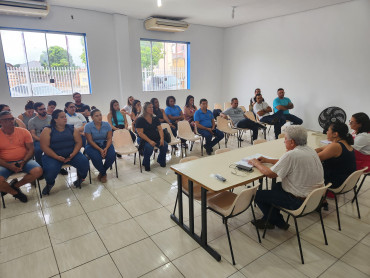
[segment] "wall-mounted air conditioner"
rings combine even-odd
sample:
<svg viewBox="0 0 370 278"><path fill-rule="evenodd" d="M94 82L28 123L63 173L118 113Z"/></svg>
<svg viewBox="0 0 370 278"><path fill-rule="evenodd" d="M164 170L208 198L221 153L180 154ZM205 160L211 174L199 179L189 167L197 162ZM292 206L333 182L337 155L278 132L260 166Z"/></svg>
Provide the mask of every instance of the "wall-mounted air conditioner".
<svg viewBox="0 0 370 278"><path fill-rule="evenodd" d="M0 0L0 14L14 15L19 16L41 17L45 17L48 15L49 11L49 6L45 0Z"/></svg>
<svg viewBox="0 0 370 278"><path fill-rule="evenodd" d="M173 32L182 32L186 30L189 26L188 22L182 21L172 20L159 18L151 17L150 17L145 20L145 28L148 30L152 31Z"/></svg>

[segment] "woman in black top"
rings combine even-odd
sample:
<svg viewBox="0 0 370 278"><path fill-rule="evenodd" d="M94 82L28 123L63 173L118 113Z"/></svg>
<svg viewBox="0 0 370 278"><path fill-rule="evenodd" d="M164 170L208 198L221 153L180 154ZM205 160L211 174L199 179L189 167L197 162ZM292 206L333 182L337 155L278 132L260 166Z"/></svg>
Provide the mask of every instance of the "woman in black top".
<svg viewBox="0 0 370 278"><path fill-rule="evenodd" d="M159 153L157 161L161 167L166 167L166 155L168 147L167 143L164 140L164 136L162 128L158 117L154 117L153 106L150 102L145 102L143 109L143 115L137 118L136 123L136 129L139 136L146 143L141 143L144 147L143 151L144 155L143 164L145 168L145 171L150 171L150 158L152 154L155 147L159 148Z"/></svg>

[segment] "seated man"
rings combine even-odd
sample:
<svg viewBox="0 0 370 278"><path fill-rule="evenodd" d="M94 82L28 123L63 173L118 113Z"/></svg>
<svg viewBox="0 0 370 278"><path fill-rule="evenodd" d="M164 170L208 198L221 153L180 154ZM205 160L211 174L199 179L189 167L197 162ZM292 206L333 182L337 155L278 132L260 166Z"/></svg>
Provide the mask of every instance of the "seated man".
<svg viewBox="0 0 370 278"><path fill-rule="evenodd" d="M253 96L250 100L250 106L252 106L252 110L254 105L257 101L256 97L257 95L258 94L262 94L261 91L261 89L260 88L256 88L254 94L254 98ZM263 100L264 102L264 99Z"/></svg>
<svg viewBox="0 0 370 278"><path fill-rule="evenodd" d="M256 140L258 137L258 132L259 128L264 129L266 129L266 127L258 123L247 118L247 117L242 109L238 107L238 99L236 98L232 98L231 103L231 107L226 110L220 114L220 115L226 119L228 115L230 117L232 121L234 126L238 128L247 128L253 131L253 140Z"/></svg>
<svg viewBox="0 0 370 278"><path fill-rule="evenodd" d="M285 93L283 88L278 88L277 93L278 97L274 99L273 104L274 111L275 113L279 111L279 110L283 111L283 113L286 119L287 120L291 121L293 125L300 125L303 123L302 119L301 119L294 115L289 113L289 110L294 108L294 106L290 99L284 97Z"/></svg>
<svg viewBox="0 0 370 278"><path fill-rule="evenodd" d="M32 137L29 131L23 128L15 127L14 124L14 118L10 111L0 112L0 122L1 126L0 133L0 190L2 195L9 193L22 202L27 202L27 196L19 189L23 185L34 181L42 175L42 169L38 163L30 159L32 158L34 149ZM10 184L6 182L10 175L19 172L25 172L28 174L19 181L15 180Z"/></svg>
<svg viewBox="0 0 370 278"><path fill-rule="evenodd" d="M298 209L312 190L324 185L324 173L322 164L316 152L307 145L307 132L303 127L297 126L290 126L286 129L285 138L285 146L287 151L279 160L275 159L260 158L251 160L250 163L256 167L262 174L270 178L281 178L282 182L273 185L272 190L258 190L254 200L263 213L263 217L251 223L260 229L264 229L266 223L267 228L272 229L276 226L282 229L286 230L290 227L284 220L278 209L274 208L268 222L266 222L272 204L291 210ZM275 164L270 169L261 163L268 163Z"/></svg>
<svg viewBox="0 0 370 278"><path fill-rule="evenodd" d="M213 146L215 145L224 138L224 133L215 128L215 123L213 115L211 111L207 109L208 105L208 101L205 99L200 99L200 109L197 110L194 115L194 120L199 133L201 136L205 137L206 142L204 146L208 155L211 155L213 151ZM215 138L212 140L213 135Z"/></svg>
<svg viewBox="0 0 370 278"><path fill-rule="evenodd" d="M34 105L34 110L39 114L33 118L29 120L28 125L28 130L30 131L34 141L34 151L35 159L38 164L42 166L42 155L43 151L41 150L40 143L40 135L45 126L49 126L52 117L49 115L47 115L46 109L44 104L40 102L36 102Z"/></svg>
<svg viewBox="0 0 370 278"><path fill-rule="evenodd" d="M256 97L256 101L258 101L254 104L253 109L254 113L256 114L260 121L271 125L274 125L275 138L277 139L279 135L281 132L281 127L285 124L286 120L281 109L276 114L270 115L272 111L271 107L265 102L264 102L261 94L257 94Z"/></svg>

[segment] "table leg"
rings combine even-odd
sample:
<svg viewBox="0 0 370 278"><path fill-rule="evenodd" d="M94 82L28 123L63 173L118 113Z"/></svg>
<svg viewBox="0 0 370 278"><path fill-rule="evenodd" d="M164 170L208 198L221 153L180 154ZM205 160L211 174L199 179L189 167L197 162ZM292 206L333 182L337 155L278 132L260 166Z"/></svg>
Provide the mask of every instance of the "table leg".
<svg viewBox="0 0 370 278"><path fill-rule="evenodd" d="M193 234L194 234L194 206L193 189L193 183L190 179L188 182L189 202L189 221L190 233Z"/></svg>

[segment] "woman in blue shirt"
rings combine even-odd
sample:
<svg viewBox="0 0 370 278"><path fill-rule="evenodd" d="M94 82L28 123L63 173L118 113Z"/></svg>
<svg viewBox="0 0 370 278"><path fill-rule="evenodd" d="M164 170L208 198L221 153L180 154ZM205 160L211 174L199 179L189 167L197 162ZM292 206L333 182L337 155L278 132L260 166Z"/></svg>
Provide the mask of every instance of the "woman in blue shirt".
<svg viewBox="0 0 370 278"><path fill-rule="evenodd" d="M66 115L62 110L58 109L53 111L50 125L44 128L40 136L40 144L41 148L44 153L42 157L44 176L46 181L46 185L42 192L43 195L49 195L50 190L54 186L56 178L63 164L67 164L71 165L77 169L77 180L73 182L75 186L81 188L81 184L86 177L89 167L89 161L80 151L82 144L82 140L79 131L72 125L68 125Z"/></svg>
<svg viewBox="0 0 370 278"><path fill-rule="evenodd" d="M107 116L108 121L111 127L113 132L116 130L121 129L125 129L129 131L132 138L132 141L135 142L136 138L135 134L130 130L128 128L126 114L123 109L121 111L118 100L112 100L110 103L110 111Z"/></svg>
<svg viewBox="0 0 370 278"><path fill-rule="evenodd" d="M107 181L107 177L106 172L111 166L115 160L115 152L114 148L112 144L112 129L108 122L103 122L101 112L97 109L93 109L90 114L93 121L86 124L84 132L87 140L87 144L85 149L85 153L89 156L95 168L99 171L98 180L104 183ZM105 160L103 164L103 159Z"/></svg>
<svg viewBox="0 0 370 278"><path fill-rule="evenodd" d="M171 127L172 132L175 137L177 136L177 126L178 122L184 120L184 116L182 111L180 107L174 103L176 103L176 100L174 96L168 96L166 100L166 104L167 106L165 110L165 113L174 127ZM181 142L186 145L186 141L182 139Z"/></svg>

